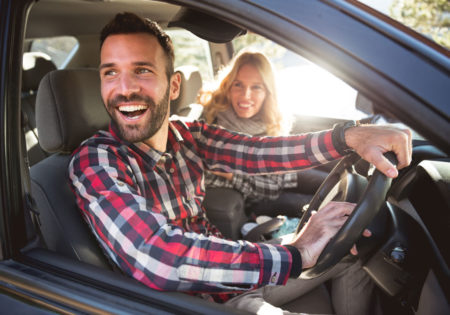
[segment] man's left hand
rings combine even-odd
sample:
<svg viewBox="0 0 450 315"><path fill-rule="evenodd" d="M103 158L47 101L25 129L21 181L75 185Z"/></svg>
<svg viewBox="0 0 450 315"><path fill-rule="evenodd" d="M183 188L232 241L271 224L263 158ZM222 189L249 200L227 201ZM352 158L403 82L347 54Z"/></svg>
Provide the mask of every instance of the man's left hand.
<svg viewBox="0 0 450 315"><path fill-rule="evenodd" d="M396 154L398 162L398 169L408 166L411 162L412 152L412 138L410 130L387 126L363 125L350 128L345 131L345 140L347 145L355 150L362 158L371 163L379 170L387 176L393 178L399 175L397 169L383 154L391 150Z"/></svg>

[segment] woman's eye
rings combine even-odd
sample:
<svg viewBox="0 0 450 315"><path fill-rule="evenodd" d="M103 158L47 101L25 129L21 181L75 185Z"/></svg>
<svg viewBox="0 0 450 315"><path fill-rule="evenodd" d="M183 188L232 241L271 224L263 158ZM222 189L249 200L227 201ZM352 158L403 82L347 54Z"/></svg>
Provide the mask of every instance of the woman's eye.
<svg viewBox="0 0 450 315"><path fill-rule="evenodd" d="M232 85L232 87L238 88L242 87L242 84L239 82L234 82Z"/></svg>

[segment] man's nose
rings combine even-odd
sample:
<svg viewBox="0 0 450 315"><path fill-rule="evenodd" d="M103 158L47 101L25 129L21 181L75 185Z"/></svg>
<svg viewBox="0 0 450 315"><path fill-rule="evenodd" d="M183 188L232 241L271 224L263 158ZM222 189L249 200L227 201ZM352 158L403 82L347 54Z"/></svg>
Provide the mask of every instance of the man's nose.
<svg viewBox="0 0 450 315"><path fill-rule="evenodd" d="M122 74L120 78L119 89L120 87L120 93L126 96L127 96L133 93L139 92L140 88L137 79L131 74Z"/></svg>

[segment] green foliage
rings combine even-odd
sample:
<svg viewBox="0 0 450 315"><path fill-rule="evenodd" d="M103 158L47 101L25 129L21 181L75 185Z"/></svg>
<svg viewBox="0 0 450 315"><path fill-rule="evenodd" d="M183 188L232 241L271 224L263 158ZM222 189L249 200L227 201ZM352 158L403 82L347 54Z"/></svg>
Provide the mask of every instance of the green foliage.
<svg viewBox="0 0 450 315"><path fill-rule="evenodd" d="M284 56L287 51L284 47L275 44L271 41L263 37L253 33L247 33L246 35L238 37L233 40L233 45L235 53L237 53L243 49L249 49L254 50L260 52L264 54L273 62L275 67L277 67L276 60L280 60Z"/></svg>
<svg viewBox="0 0 450 315"><path fill-rule="evenodd" d="M175 68L184 65L193 65L198 67L203 79L210 80L212 76L209 57L209 50L207 42L199 38L190 32L183 30L173 30L171 31L167 31L173 41L175 54Z"/></svg>
<svg viewBox="0 0 450 315"><path fill-rule="evenodd" d="M430 37L436 42L445 47L450 49L450 1L446 0L394 0L390 9L390 15L395 19L423 34Z"/></svg>

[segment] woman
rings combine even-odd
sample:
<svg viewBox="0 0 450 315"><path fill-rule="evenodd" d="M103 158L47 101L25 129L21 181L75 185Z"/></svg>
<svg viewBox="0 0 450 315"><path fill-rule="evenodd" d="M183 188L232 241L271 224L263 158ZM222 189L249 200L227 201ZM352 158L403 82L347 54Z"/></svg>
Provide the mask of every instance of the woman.
<svg viewBox="0 0 450 315"><path fill-rule="evenodd" d="M217 89L209 92L203 92L199 99L204 106L203 116L208 123L214 123L232 131L261 136L278 136L289 132L289 124L284 121L277 101L274 73L270 61L261 53L247 51L239 54L229 66L221 72L223 76ZM306 194L290 191L298 187L298 178L297 173L291 173L276 175L263 175L253 176L227 173L209 172L205 183L207 187L224 187L233 188L243 193L248 208L257 215L265 214L269 215L280 214L291 216L298 216L304 204L308 203L312 196L311 195L326 176L325 172L310 170L305 172L314 172L319 175L310 176L316 181Z"/></svg>

